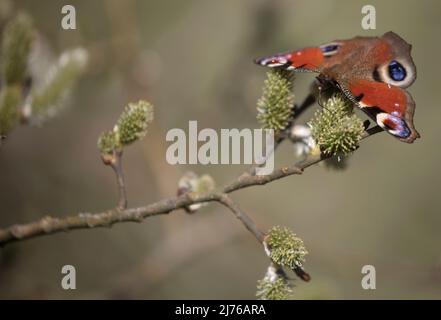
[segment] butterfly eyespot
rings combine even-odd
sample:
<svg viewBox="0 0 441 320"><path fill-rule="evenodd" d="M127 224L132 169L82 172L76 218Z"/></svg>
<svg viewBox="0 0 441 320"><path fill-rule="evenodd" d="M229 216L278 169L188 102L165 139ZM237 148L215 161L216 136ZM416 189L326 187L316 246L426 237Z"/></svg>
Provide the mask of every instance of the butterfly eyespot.
<svg viewBox="0 0 441 320"><path fill-rule="evenodd" d="M389 75L393 81L402 81L406 78L407 74L406 69L398 62L394 60L389 63L388 70Z"/></svg>
<svg viewBox="0 0 441 320"><path fill-rule="evenodd" d="M391 114L385 113L379 113L376 117L377 122L380 126L381 127L386 130L391 134L400 138L407 138L411 133L411 132L406 123L399 116Z"/></svg>
<svg viewBox="0 0 441 320"><path fill-rule="evenodd" d="M341 45L338 43L331 43L329 44L328 44L320 46L320 49L325 57L333 55L337 52Z"/></svg>
<svg viewBox="0 0 441 320"><path fill-rule="evenodd" d="M401 57L398 59L394 59L387 62L375 68L372 78L376 81L382 82L402 88L407 88L413 83L416 78L416 71L415 66L410 58L408 59Z"/></svg>

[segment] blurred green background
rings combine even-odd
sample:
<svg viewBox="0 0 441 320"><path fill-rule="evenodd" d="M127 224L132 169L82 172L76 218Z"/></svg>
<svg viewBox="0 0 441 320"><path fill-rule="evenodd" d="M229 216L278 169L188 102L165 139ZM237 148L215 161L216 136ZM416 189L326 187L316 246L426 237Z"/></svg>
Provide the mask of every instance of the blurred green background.
<svg viewBox="0 0 441 320"><path fill-rule="evenodd" d="M220 185L228 182L244 170L245 166L170 166L165 160L167 130L177 127L187 130L189 120L197 120L200 128L257 128L255 106L266 71L252 64L254 57L361 35L380 35L391 29L412 44L419 77L410 89L416 103L415 126L423 137L410 146L383 133L362 142L361 148L350 158L347 171L329 171L321 165L308 169L304 175L290 177L263 187L252 188L235 193L233 197L265 230L276 224L290 227L303 239L310 253L305 268L313 275L310 284L296 280L293 298L348 299L404 299L441 298L441 184L439 140L441 112L439 101L441 2L435 0L417 1L234 0L214 1L195 0L101 1L72 0L67 3L76 6L77 30L62 30L60 26L62 0L14 0L9 10L26 10L55 53L80 45L90 51L90 65L70 99L68 107L41 128L19 126L0 150L0 227L31 221L46 215L62 216L85 211L98 212L115 206L117 196L113 172L101 163L95 143L100 132L111 127L127 102L145 98L155 105L155 120L146 139L125 150L124 163L130 207L143 205L175 194L179 177L187 170L211 174ZM110 229L82 230L38 238L2 248L0 259L0 298L30 298L253 299L257 280L263 277L269 261L256 241L225 208L212 204L192 216L181 211L147 220L141 224L118 224ZM366 4L375 5L377 13L377 30L366 31L361 28L361 7ZM77 290L66 291L61 288L61 266L73 264L77 271ZM360 284L362 265L375 265L377 273L377 290L363 290ZM300 74L296 81L296 100L302 100L314 75ZM287 142L277 151L276 160L279 165L295 161L292 147ZM312 110L301 119L306 122L311 116Z"/></svg>

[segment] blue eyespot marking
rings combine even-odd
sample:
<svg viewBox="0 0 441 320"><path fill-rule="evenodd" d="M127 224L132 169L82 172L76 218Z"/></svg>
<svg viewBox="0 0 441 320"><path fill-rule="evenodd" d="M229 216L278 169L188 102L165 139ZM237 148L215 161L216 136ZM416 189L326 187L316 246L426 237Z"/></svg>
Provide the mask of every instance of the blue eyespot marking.
<svg viewBox="0 0 441 320"><path fill-rule="evenodd" d="M389 74L391 78L395 81L401 81L405 79L407 75L405 68L398 62L394 60L392 61L391 61L388 67Z"/></svg>
<svg viewBox="0 0 441 320"><path fill-rule="evenodd" d="M390 116L394 118L391 119L396 125L393 131L394 131L395 135L396 135L402 138L405 138L409 136L411 132L410 131L405 122L401 119L399 119L401 118Z"/></svg>
<svg viewBox="0 0 441 320"><path fill-rule="evenodd" d="M336 53L338 49L339 49L341 45L338 43L330 43L328 44L327 44L320 46L320 50L322 50L323 54L325 57L330 56Z"/></svg>
<svg viewBox="0 0 441 320"><path fill-rule="evenodd" d="M329 45L322 48L320 49L324 52L329 52L337 50L339 47L339 46L335 44L336 45Z"/></svg>
<svg viewBox="0 0 441 320"><path fill-rule="evenodd" d="M397 116L390 114L382 114L386 116L381 120L382 124L388 131L390 133L395 136L397 136L401 138L407 138L411 133L411 132L404 120Z"/></svg>

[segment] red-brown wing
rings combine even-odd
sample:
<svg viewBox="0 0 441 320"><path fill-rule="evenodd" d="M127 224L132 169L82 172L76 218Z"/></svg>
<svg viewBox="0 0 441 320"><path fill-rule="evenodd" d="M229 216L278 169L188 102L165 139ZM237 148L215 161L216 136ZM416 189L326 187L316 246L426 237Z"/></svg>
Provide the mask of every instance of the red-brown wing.
<svg viewBox="0 0 441 320"><path fill-rule="evenodd" d="M385 83L366 80L357 80L348 84L348 88L352 95L358 103L359 107L377 122L377 124L389 133L401 140L408 143L412 143L415 139L420 137L419 133L414 129L413 119L415 104L410 94L402 88Z"/></svg>
<svg viewBox="0 0 441 320"><path fill-rule="evenodd" d="M324 56L322 50L317 47L315 48L306 48L286 53L282 53L255 59L255 63L260 65L274 68L275 67L287 69L287 70L300 71L320 72L324 60Z"/></svg>

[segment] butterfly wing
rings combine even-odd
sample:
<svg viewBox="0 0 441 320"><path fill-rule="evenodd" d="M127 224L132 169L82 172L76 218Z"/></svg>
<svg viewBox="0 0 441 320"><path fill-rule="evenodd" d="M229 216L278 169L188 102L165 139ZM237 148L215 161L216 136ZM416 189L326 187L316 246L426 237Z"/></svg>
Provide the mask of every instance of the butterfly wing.
<svg viewBox="0 0 441 320"><path fill-rule="evenodd" d="M359 108L371 117L383 129L403 142L412 143L415 139L420 137L419 133L414 129L413 119L415 104L413 99L407 91L399 87L381 82L365 80L357 80L348 84L348 88L353 98L357 103Z"/></svg>
<svg viewBox="0 0 441 320"><path fill-rule="evenodd" d="M323 53L321 49L317 47L313 48L306 48L290 52L277 54L260 58L254 60L256 64L268 67L275 68L275 67L300 72L320 72L324 59Z"/></svg>
<svg viewBox="0 0 441 320"><path fill-rule="evenodd" d="M415 139L420 137L419 133L415 130L413 122L415 103L412 97L405 89L411 85L416 79L416 68L410 53L412 47L406 41L393 32L389 32L378 38L373 38L370 43L363 41L366 45L353 59L345 59L349 63L344 67L352 66L353 71L346 70L336 76L345 92L350 97L354 97L357 104L361 109L377 122L380 127L403 142L412 143Z"/></svg>
<svg viewBox="0 0 441 320"><path fill-rule="evenodd" d="M260 58L255 60L257 64L269 67L274 67L297 71L308 71L320 73L319 78L332 83L337 83L344 93L350 98L385 130L402 141L409 143L420 137L413 124L413 119L415 104L410 94L405 89L413 83L416 77L416 68L410 55L411 47L406 41L393 32L389 32L380 37L357 37L347 40L339 40L317 47L304 49Z"/></svg>

